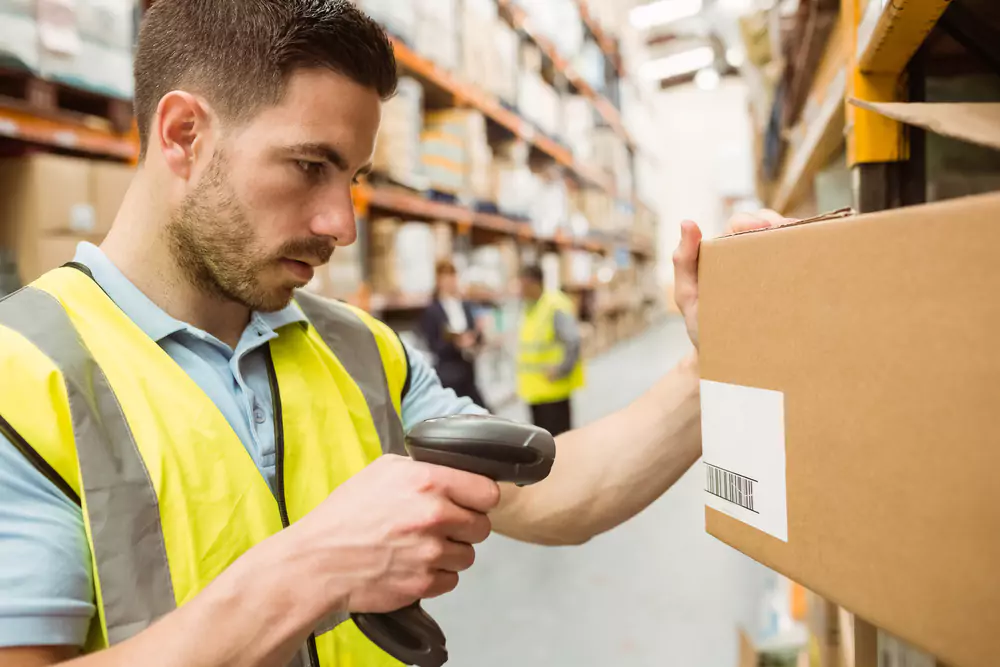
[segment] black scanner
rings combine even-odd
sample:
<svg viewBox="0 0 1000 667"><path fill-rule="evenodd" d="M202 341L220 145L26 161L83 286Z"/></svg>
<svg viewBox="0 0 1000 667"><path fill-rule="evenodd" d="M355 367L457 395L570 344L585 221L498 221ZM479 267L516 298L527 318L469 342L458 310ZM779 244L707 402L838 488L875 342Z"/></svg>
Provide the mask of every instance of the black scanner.
<svg viewBox="0 0 1000 667"><path fill-rule="evenodd" d="M491 416L458 415L427 420L413 427L406 436L405 445L410 458L421 462L449 467L484 476L499 482L509 482L521 486L537 483L548 476L555 458L555 444L553 435L539 427ZM358 627L370 640L402 663L419 667L440 667L447 662L446 637L438 624L420 606L419 601L408 607L385 614L361 613L352 614L352 618Z"/></svg>

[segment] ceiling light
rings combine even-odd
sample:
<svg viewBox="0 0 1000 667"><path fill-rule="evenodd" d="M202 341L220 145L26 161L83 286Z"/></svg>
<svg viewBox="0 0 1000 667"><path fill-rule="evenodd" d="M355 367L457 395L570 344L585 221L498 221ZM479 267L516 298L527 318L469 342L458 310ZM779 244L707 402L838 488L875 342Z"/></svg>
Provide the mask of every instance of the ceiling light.
<svg viewBox="0 0 1000 667"><path fill-rule="evenodd" d="M704 46L646 62L640 68L640 75L644 78L654 80L664 80L694 72L711 65L714 61L715 56L713 48L709 46Z"/></svg>
<svg viewBox="0 0 1000 667"><path fill-rule="evenodd" d="M708 91L716 89L720 82L720 74L712 67L707 67L698 71L695 77L694 81L697 87L702 90Z"/></svg>
<svg viewBox="0 0 1000 667"><path fill-rule="evenodd" d="M636 29L645 29L670 23L678 20L695 16L702 10L703 0L660 0L633 8L630 13L630 22Z"/></svg>

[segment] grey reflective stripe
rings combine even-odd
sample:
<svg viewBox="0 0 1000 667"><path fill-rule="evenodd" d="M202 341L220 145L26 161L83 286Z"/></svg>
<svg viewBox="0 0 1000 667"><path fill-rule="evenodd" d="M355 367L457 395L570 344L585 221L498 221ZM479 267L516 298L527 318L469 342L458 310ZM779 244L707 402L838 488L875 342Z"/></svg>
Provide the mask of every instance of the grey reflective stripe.
<svg viewBox="0 0 1000 667"><path fill-rule="evenodd" d="M384 452L406 456L403 428L395 409L380 351L374 334L363 320L347 308L331 301L301 290L294 298L312 325L360 388L370 410Z"/></svg>
<svg viewBox="0 0 1000 667"><path fill-rule="evenodd" d="M176 607L165 547L156 493L121 408L104 374L84 344L59 301L44 291L27 287L0 302L0 323L27 338L58 367L65 381L81 473L81 479L93 541L95 560L110 643L116 644L140 632Z"/></svg>
<svg viewBox="0 0 1000 667"><path fill-rule="evenodd" d="M287 667L310 667L311 663L308 651L308 645L303 645L288 664ZM318 667L317 665L312 667Z"/></svg>

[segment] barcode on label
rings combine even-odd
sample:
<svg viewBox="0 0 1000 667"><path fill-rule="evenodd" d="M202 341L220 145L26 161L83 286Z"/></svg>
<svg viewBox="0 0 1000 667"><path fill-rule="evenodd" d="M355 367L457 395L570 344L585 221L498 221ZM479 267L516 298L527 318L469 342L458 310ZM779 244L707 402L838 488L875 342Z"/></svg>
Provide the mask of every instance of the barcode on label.
<svg viewBox="0 0 1000 667"><path fill-rule="evenodd" d="M743 476L725 469L706 463L706 491L711 494L755 513L759 513L754 507L754 493L757 480Z"/></svg>

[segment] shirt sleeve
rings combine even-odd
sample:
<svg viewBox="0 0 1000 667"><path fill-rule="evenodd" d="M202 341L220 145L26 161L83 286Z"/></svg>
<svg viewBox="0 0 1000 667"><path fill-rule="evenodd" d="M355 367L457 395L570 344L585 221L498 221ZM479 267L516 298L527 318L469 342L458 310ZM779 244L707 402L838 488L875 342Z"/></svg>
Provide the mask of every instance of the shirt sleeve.
<svg viewBox="0 0 1000 667"><path fill-rule="evenodd" d="M579 360L581 352L581 336L576 318L562 310L556 310L554 317L555 336L563 346L564 355L562 360L556 369L557 377L564 378L571 373Z"/></svg>
<svg viewBox="0 0 1000 667"><path fill-rule="evenodd" d="M466 397L459 397L453 390L443 387L435 371L423 354L404 342L409 361L410 383L409 389L402 401L402 419L404 430L408 430L417 424L428 419L459 414L473 414L484 415L489 413Z"/></svg>
<svg viewBox="0 0 1000 667"><path fill-rule="evenodd" d="M27 461L9 441L0 434L0 647L71 645L83 647L94 612L91 560L81 509Z"/></svg>

